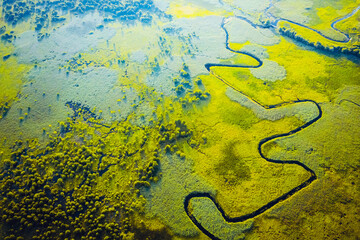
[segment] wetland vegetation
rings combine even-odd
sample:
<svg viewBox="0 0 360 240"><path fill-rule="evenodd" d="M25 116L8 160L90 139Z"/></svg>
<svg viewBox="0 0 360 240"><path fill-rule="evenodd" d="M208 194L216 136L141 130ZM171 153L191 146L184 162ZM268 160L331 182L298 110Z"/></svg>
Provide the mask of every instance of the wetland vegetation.
<svg viewBox="0 0 360 240"><path fill-rule="evenodd" d="M2 0L0 7L0 239L10 240L31 239L309 239L359 239L360 183L359 179L360 109L360 33L359 27L360 1L341 0L331 1L309 0L304 1L280 0L237 1L233 0L176 1L164 0L65 0Z"/></svg>

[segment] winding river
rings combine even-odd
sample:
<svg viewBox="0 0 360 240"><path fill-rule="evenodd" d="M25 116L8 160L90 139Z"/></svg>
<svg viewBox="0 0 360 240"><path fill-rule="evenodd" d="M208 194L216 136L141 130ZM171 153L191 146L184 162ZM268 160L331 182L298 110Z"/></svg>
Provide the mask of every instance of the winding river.
<svg viewBox="0 0 360 240"><path fill-rule="evenodd" d="M315 118L299 127L289 132L268 137L261 140L258 145L258 151L261 157L268 162L280 164L294 164L299 166L306 170L311 175L308 179L289 191L279 197L274 199L251 213L232 218L227 215L214 195L207 192L193 192L187 195L184 201L184 205L185 211L193 223L205 234L212 239L216 240L220 239L204 227L201 224L192 214L189 207L192 198L207 198L211 200L226 221L230 223L235 223L242 222L255 217L263 213L277 204L287 199L307 186L317 179L315 172L302 162L293 160L285 161L269 158L264 155L262 151L262 146L266 143L272 140L292 135L312 125L322 117L322 111L320 105L316 102L312 100L299 100L291 102L285 102L274 105L263 105L250 98L233 86L220 76L214 73L210 68L217 67L242 68L260 68L263 64L262 60L256 56L246 52L233 49L229 46L229 33L225 27L226 21L225 17L220 25L226 35L225 44L225 48L231 52L249 56L256 60L258 64L254 65L218 64L208 63L204 65L208 72L231 88L244 95L264 108L269 109L274 109L289 104L309 102L313 104L317 107L318 113ZM276 28L279 21L287 21L309 29L332 41L345 43L350 41L350 37L335 27L337 23L354 15L360 8L360 6L348 14L332 22L331 27L345 36L346 40L341 40L333 39L324 35L319 31L299 23L289 20L281 18L277 18L275 22L269 28ZM250 23L253 27L268 28L263 26L257 25L243 17L237 17ZM269 7L265 11L265 13L274 18L268 11L273 5L272 0Z"/></svg>
<svg viewBox="0 0 360 240"><path fill-rule="evenodd" d="M324 34L320 31L318 30L292 20L279 17L276 17L271 13L268 10L273 7L273 1L271 1L269 7L265 10L265 14L269 17L275 19L275 20L271 25L272 27L277 28L280 21L285 21L299 26L310 30L331 41L339 43L348 43L351 39L349 35L343 32L335 26L338 23L351 17L355 14L360 10L360 5L351 12L344 16L336 19L331 23L331 28L337 32L343 35L345 38L344 40L340 40L333 38L330 37Z"/></svg>

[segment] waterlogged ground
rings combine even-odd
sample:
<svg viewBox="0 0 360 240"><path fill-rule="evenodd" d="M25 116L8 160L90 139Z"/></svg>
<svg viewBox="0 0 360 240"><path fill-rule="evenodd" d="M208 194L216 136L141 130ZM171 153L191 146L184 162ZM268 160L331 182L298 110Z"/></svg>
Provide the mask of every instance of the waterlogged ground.
<svg viewBox="0 0 360 240"><path fill-rule="evenodd" d="M2 0L0 6L0 239L275 239L360 239L360 161L360 66L360 0L308 0L304 1L286 0L200 0L178 1L163 0L93 1L77 0L55 1L31 0Z"/></svg>

